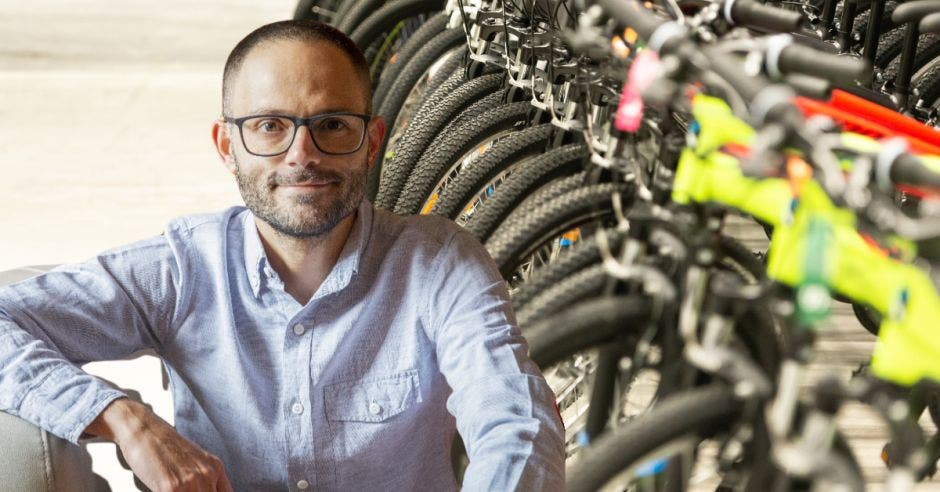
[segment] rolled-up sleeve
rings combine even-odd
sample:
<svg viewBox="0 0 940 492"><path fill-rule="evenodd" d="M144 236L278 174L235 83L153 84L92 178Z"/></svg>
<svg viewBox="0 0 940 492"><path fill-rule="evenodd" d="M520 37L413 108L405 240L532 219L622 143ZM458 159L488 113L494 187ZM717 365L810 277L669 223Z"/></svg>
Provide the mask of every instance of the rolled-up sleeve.
<svg viewBox="0 0 940 492"><path fill-rule="evenodd" d="M77 442L83 431L107 404L124 394L103 381L83 371L79 365L92 361L121 359L145 348L158 348L160 343L157 328L169 326L179 282L179 273L168 245L161 236L102 254L84 263L60 267L47 273L0 289L0 410L20 417L72 442Z"/></svg>
<svg viewBox="0 0 940 492"><path fill-rule="evenodd" d="M431 289L428 318L440 368L453 391L446 406L456 419L458 430L466 445L470 464L465 474L463 490L564 490L564 430L555 406L554 395L536 366L527 356L527 345L516 325L506 284L486 251L471 235L461 231L455 234L437 256L435 273L428 283Z"/></svg>

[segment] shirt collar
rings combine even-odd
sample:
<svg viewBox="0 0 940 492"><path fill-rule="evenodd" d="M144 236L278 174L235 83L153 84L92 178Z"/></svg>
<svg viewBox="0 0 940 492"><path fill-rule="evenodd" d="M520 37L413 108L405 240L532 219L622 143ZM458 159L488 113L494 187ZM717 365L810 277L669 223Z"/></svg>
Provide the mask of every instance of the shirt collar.
<svg viewBox="0 0 940 492"><path fill-rule="evenodd" d="M344 288L350 281L353 275L359 272L362 257L367 246L372 224L374 211L373 206L369 201L364 199L357 208L357 215L349 235L334 266L313 298L318 298ZM255 217L250 211L245 210L242 227L244 238L244 256L248 279L254 295L259 297L262 281L266 278L265 271L271 268L267 259L255 222Z"/></svg>

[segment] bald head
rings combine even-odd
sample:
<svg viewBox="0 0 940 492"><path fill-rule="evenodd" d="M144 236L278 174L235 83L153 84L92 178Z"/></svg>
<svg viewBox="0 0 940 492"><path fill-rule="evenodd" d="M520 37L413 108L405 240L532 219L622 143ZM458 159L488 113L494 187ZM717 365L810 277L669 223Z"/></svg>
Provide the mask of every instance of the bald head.
<svg viewBox="0 0 940 492"><path fill-rule="evenodd" d="M367 112L371 114L371 82L367 62L362 53L352 40L340 31L324 23L310 20L289 20L264 25L249 34L237 44L229 55L224 68L222 92L223 96L223 114L229 116L240 116L231 114L232 109L233 86L236 85L245 62L251 56L264 56L268 49L257 50L258 47L275 48L284 42L300 43L311 50L324 49L332 55L346 58L345 63L338 60L333 65L344 67L351 71L361 87ZM296 63L303 63L304 59L296 59ZM306 67L311 70L316 70L320 67Z"/></svg>

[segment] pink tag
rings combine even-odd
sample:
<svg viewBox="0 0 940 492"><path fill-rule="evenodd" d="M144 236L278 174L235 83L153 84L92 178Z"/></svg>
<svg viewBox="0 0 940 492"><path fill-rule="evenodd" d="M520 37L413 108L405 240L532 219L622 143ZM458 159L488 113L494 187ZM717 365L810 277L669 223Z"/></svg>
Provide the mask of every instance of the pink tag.
<svg viewBox="0 0 940 492"><path fill-rule="evenodd" d="M614 123L617 129L626 132L636 132L639 128L642 120L644 107L641 94L657 77L660 71L660 63L657 53L649 49L639 52L629 68L627 79L623 87Z"/></svg>

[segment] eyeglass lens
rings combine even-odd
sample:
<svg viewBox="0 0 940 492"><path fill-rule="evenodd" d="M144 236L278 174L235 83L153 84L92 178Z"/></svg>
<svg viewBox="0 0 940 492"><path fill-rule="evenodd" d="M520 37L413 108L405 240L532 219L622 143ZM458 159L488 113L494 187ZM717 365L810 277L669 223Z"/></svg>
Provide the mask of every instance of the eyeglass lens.
<svg viewBox="0 0 940 492"><path fill-rule="evenodd" d="M310 122L308 127L316 145L323 153L342 154L354 152L359 148L364 137L365 121L357 116L345 115L330 115ZM272 155L283 153L289 148L296 133L293 122L290 118L267 116L261 116L246 119L241 126L245 145L248 151L255 154Z"/></svg>

